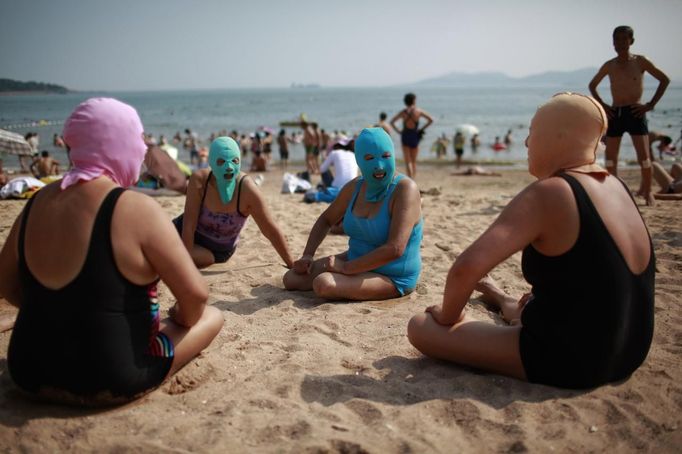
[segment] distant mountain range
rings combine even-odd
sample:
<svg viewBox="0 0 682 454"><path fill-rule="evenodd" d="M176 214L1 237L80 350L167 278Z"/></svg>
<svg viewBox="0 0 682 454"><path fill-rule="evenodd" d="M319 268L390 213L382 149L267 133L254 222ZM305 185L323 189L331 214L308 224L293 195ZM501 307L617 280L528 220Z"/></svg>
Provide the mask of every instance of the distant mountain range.
<svg viewBox="0 0 682 454"><path fill-rule="evenodd" d="M480 87L484 88L499 87L520 87L527 86L531 87L546 86L586 87L599 68L589 67L571 71L550 71L523 77L512 77L500 72L477 72L473 73L453 72L437 77L422 80L408 85L432 87ZM656 80L647 75L645 79L645 85L655 84Z"/></svg>
<svg viewBox="0 0 682 454"><path fill-rule="evenodd" d="M59 85L32 81L26 82L9 79L0 78L0 93L15 92L32 92L55 93L68 93L69 91L67 88Z"/></svg>

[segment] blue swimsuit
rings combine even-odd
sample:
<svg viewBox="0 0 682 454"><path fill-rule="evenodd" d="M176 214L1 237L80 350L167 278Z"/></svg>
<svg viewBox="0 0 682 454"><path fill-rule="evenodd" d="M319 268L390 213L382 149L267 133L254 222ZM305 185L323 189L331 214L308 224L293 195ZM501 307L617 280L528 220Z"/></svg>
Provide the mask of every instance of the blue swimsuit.
<svg viewBox="0 0 682 454"><path fill-rule="evenodd" d="M389 202L397 184L404 176L399 174L391 184L381 206L379 213L371 218L363 218L355 216L352 212L358 194L364 178L360 178L357 182L351 202L346 210L343 220L344 230L349 237L348 260L353 260L367 254L386 243L388 239L391 219L389 211ZM423 219L420 219L419 223L413 228L405 250L401 257L371 271L386 276L391 280L402 296L409 293L415 289L421 270L420 244L422 239Z"/></svg>

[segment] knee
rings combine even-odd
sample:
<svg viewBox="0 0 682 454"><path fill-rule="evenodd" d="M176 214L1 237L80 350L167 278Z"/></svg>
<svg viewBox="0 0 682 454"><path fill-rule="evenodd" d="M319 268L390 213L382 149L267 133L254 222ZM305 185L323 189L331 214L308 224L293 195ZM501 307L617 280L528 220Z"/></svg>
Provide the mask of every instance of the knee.
<svg viewBox="0 0 682 454"><path fill-rule="evenodd" d="M206 331L210 333L212 338L216 336L220 331L224 323L224 319L222 311L215 307L211 306L206 306L202 317Z"/></svg>
<svg viewBox="0 0 682 454"><path fill-rule="evenodd" d="M407 330L408 341L416 348L421 351L423 351L425 335L427 330L426 327L429 321L430 317L427 313L421 313L412 317L408 323Z"/></svg>
<svg viewBox="0 0 682 454"><path fill-rule="evenodd" d="M297 288L296 281L297 281L295 273L293 270L289 270L283 275L282 279L285 289L290 290L296 290Z"/></svg>
<svg viewBox="0 0 682 454"><path fill-rule="evenodd" d="M330 298L334 296L334 292L336 288L336 284L333 277L331 273L326 272L321 274L314 278L312 285L314 293L318 296L325 298Z"/></svg>

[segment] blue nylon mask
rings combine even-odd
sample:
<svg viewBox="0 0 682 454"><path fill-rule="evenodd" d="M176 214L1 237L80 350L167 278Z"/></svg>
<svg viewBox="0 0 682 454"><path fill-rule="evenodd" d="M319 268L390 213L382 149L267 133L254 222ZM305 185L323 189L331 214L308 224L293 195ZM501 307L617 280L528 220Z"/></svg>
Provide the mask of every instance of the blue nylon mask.
<svg viewBox="0 0 682 454"><path fill-rule="evenodd" d="M382 200L385 196L392 181L395 173L395 161L393 141L383 128L365 128L360 134L355 141L355 158L366 184L365 200L373 202ZM369 155L372 159L365 159ZM382 179L376 177L383 175ZM384 156L387 152L391 155Z"/></svg>
<svg viewBox="0 0 682 454"><path fill-rule="evenodd" d="M221 201L225 204L229 203L233 196L237 178L240 172L241 164L241 153L238 145L236 141L229 137L218 137L211 144L208 157L209 165L215 177ZM229 174L230 178L226 178Z"/></svg>

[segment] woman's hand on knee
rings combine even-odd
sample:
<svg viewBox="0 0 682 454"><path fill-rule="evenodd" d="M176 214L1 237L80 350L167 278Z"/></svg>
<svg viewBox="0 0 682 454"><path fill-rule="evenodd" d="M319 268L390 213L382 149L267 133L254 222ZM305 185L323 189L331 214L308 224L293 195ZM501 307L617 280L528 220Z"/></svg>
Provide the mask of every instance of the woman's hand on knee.
<svg viewBox="0 0 682 454"><path fill-rule="evenodd" d="M344 272L345 264L346 262L337 256L332 255L325 258L323 264L324 271L337 273L342 274L347 274Z"/></svg>
<svg viewBox="0 0 682 454"><path fill-rule="evenodd" d="M313 262L313 257L309 255L303 255L302 257L295 261L292 268L295 273L303 275L310 274Z"/></svg>
<svg viewBox="0 0 682 454"><path fill-rule="evenodd" d="M464 316L463 312L455 319L449 318L445 316L442 309L442 305L434 305L426 308L425 312L431 315L434 321L440 325L447 326L451 326L457 323L462 320Z"/></svg>

